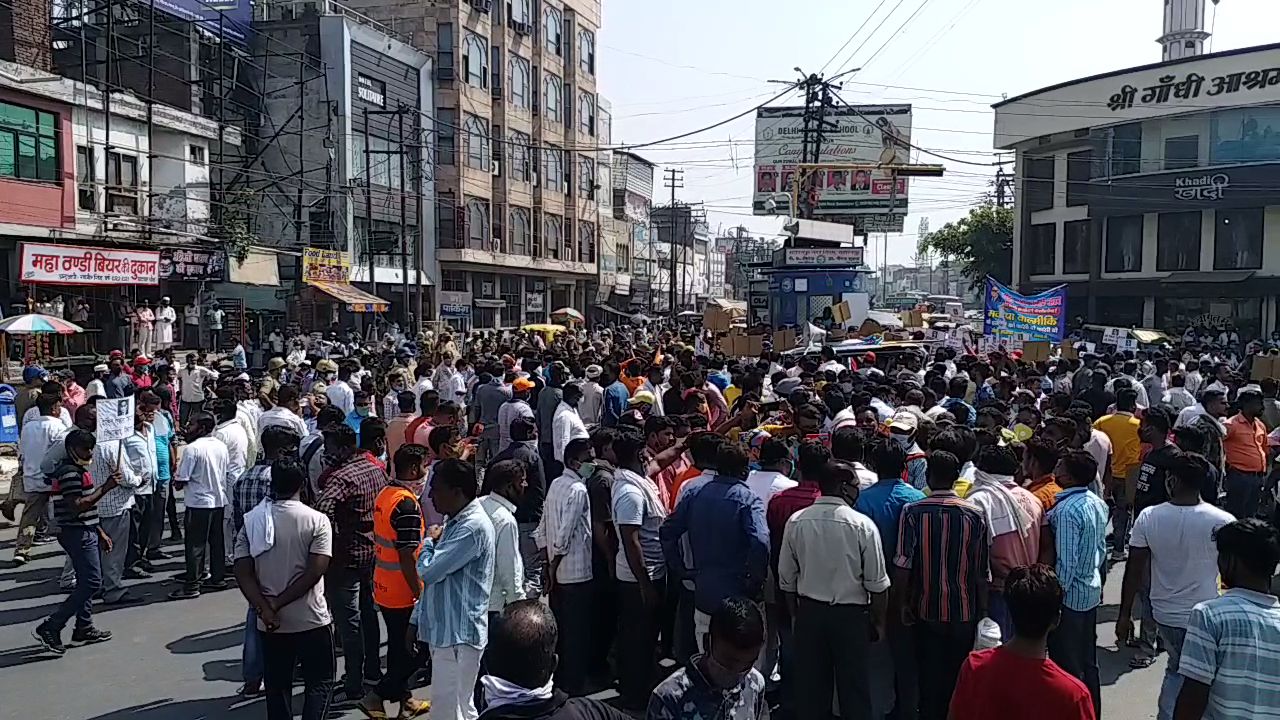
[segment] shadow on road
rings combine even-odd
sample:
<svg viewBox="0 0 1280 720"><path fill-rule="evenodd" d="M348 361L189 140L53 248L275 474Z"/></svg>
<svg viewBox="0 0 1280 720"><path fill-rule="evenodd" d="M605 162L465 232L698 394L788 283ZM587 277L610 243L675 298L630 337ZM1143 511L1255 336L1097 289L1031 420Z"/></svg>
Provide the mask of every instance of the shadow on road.
<svg viewBox="0 0 1280 720"><path fill-rule="evenodd" d="M36 644L29 645L0 652L0 670L20 665L60 659L46 650L41 646Z"/></svg>
<svg viewBox="0 0 1280 720"><path fill-rule="evenodd" d="M238 623L232 626L188 635L166 644L166 649L175 654L198 654L223 650L239 646L243 639L243 623Z"/></svg>
<svg viewBox="0 0 1280 720"><path fill-rule="evenodd" d="M221 720L244 720L261 718L265 711L253 702L246 702L238 696L179 701L169 699L162 699L96 716L88 720L202 720L214 718Z"/></svg>

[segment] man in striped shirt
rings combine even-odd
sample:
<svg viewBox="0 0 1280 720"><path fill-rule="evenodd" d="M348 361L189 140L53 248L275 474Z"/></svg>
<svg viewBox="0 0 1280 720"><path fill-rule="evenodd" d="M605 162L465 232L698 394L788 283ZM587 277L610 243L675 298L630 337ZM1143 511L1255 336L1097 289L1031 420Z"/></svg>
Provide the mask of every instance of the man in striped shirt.
<svg viewBox="0 0 1280 720"><path fill-rule="evenodd" d="M931 495L904 508L900 524L893 584L895 606L901 608L903 623L912 627L919 675L928 681L931 691L921 693L919 710L922 720L945 719L951 694L963 663L972 647L977 621L986 614L990 563L985 514L975 505L958 497L953 490L962 463L954 454L936 449L927 456L927 481Z"/></svg>
<svg viewBox="0 0 1280 720"><path fill-rule="evenodd" d="M68 458L54 471L51 498L54 508L59 542L70 559L76 573L77 583L72 591L46 620L33 630L33 636L44 648L57 655L64 655L66 648L61 639L61 631L74 614L76 626L72 636L72 644L86 644L110 640L111 633L97 629L92 623L92 598L101 586L101 571L99 561L99 541L111 542L100 530L96 506L106 494L116 488L119 478L118 474L110 474L101 486L95 487L88 468L92 461L96 442L93 432L76 428L68 434L64 445Z"/></svg>
<svg viewBox="0 0 1280 720"><path fill-rule="evenodd" d="M1049 655L1060 667L1084 682L1093 699L1096 714L1100 714L1100 684L1096 648L1097 611L1102 597L1102 568L1106 553L1105 542L1108 513L1106 503L1089 489L1097 474L1097 463L1088 452L1077 450L1062 456L1055 472L1056 479L1063 488L1048 516L1053 542L1041 544L1040 562L1054 566L1064 591L1062 619L1049 638Z"/></svg>
<svg viewBox="0 0 1280 720"><path fill-rule="evenodd" d="M1264 521L1248 517L1220 527L1215 536L1222 583L1228 588L1221 596L1197 604L1191 612L1178 669L1184 679L1173 714L1174 718L1280 718L1280 685L1275 681L1280 674L1280 601L1271 592L1271 580L1280 561L1280 539L1275 528Z"/></svg>

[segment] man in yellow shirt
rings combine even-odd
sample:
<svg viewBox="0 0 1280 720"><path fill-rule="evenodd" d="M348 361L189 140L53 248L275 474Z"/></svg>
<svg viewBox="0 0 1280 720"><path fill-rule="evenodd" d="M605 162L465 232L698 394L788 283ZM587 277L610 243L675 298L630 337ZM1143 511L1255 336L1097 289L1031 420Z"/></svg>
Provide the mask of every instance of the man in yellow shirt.
<svg viewBox="0 0 1280 720"><path fill-rule="evenodd" d="M1094 428L1106 435L1112 444L1111 476L1105 479L1107 490L1114 502L1113 519L1114 538L1112 560L1123 560L1130 523L1131 498L1128 489L1130 476L1135 474L1141 463L1141 443L1138 433L1140 422L1134 415L1137 401L1137 392L1129 386L1116 390L1116 412L1099 418L1094 424Z"/></svg>

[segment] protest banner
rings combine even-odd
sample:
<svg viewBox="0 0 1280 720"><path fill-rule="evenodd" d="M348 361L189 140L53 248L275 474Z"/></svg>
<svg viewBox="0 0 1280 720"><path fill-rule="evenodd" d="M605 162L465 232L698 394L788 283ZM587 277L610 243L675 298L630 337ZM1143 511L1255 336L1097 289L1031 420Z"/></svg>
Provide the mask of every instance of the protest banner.
<svg viewBox="0 0 1280 720"><path fill-rule="evenodd" d="M122 440L134 433L135 398L131 396L117 399L102 399L97 401L97 426L95 434L98 443Z"/></svg>
<svg viewBox="0 0 1280 720"><path fill-rule="evenodd" d="M990 277L986 278L984 336L1015 336L1027 340L1061 341L1064 336L1066 304L1066 286L1060 286L1036 295L1021 295Z"/></svg>

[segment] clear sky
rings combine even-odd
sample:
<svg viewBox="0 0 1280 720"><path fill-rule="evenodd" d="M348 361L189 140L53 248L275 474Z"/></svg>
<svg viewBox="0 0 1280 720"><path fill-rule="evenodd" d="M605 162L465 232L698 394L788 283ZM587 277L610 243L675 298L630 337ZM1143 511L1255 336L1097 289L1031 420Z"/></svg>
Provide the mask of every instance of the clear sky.
<svg viewBox="0 0 1280 720"><path fill-rule="evenodd" d="M812 0L803 4L755 0L604 0L600 50L600 91L613 105L613 144L646 142L710 125L754 107L781 90L767 80L794 80L796 67L816 73L867 19L871 18L827 68L828 76L839 68L863 68L847 78L841 95L851 103L908 102L914 105L912 143L975 163L996 161L991 144L994 102L1045 86L1108 71L1160 61L1163 0ZM684 189L677 191L678 200L706 203L713 231L743 224L756 234L775 235L781 220L751 216L753 113L725 126L676 142L636 151L659 165L684 168ZM963 165L924 156L919 162L943 162L948 175L940 179L913 179L905 234L888 238L889 262L906 264L914 253L920 219L927 217L933 229L962 216L988 187L995 168ZM1213 28L1212 51L1276 42L1280 19L1278 0L1222 0L1215 15L1210 2L1205 23ZM659 167L654 200L666 202ZM871 249L878 265L882 250L877 236Z"/></svg>

